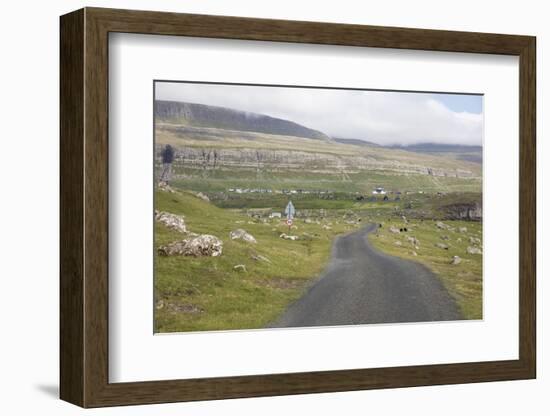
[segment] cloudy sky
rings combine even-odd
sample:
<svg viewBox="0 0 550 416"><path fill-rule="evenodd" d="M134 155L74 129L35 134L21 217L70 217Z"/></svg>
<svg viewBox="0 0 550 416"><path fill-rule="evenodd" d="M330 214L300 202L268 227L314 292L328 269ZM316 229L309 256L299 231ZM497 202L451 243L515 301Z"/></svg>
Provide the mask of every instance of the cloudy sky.
<svg viewBox="0 0 550 416"><path fill-rule="evenodd" d="M419 93L353 90L298 88L215 84L201 84L174 82L156 82L156 99L189 102L230 108L243 111L260 113L293 121L323 132L333 137L362 139L385 145L396 144L410 144L424 142L455 144L481 145L483 132L482 95Z"/></svg>

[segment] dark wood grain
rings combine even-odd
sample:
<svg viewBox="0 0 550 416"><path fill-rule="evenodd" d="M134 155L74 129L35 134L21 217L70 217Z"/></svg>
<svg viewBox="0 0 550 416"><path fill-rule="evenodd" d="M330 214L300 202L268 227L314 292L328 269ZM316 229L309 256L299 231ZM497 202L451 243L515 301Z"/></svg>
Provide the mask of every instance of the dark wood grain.
<svg viewBox="0 0 550 416"><path fill-rule="evenodd" d="M535 378L536 373L535 292L536 239L535 146L535 38L523 36L287 21L153 12L87 8L61 17L61 326L61 398L81 406L90 407L327 392ZM519 291L520 295L519 360L300 373L127 383L108 383L108 44L108 32L117 32L354 46L514 55L520 58L520 249Z"/></svg>
<svg viewBox="0 0 550 416"><path fill-rule="evenodd" d="M84 162L83 154L84 118L84 12L81 10L64 17L60 23L60 151L60 320L60 398L79 405L84 405L83 378L86 371L83 358L84 341L84 316L83 312L84 296L83 278L84 236L83 219L84 215L83 206L84 189L83 184Z"/></svg>
<svg viewBox="0 0 550 416"><path fill-rule="evenodd" d="M519 191L520 235L519 271L520 297L519 302L520 308L519 327L520 345L519 344L520 358L529 369L531 377L536 378L536 41L533 37L528 45L523 49L520 55L520 101L519 105L520 125L519 137L520 171Z"/></svg>

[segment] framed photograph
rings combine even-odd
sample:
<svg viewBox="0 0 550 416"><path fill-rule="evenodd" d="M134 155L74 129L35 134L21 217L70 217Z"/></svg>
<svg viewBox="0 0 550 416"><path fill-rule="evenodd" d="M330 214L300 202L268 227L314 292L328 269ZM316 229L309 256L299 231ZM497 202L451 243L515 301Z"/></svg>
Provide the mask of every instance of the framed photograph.
<svg viewBox="0 0 550 416"><path fill-rule="evenodd" d="M535 146L535 37L90 8L61 16L61 272L61 381L60 398L83 407L93 407L525 379L536 377L535 288L536 209Z"/></svg>

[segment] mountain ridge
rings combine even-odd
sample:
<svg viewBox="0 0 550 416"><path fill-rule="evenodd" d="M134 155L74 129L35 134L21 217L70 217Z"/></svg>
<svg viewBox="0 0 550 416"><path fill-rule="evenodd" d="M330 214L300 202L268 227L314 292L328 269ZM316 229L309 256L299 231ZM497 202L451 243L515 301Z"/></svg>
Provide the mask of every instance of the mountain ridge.
<svg viewBox="0 0 550 416"><path fill-rule="evenodd" d="M323 132L307 127L295 122L258 113L247 112L224 107L177 101L155 100L155 118L160 121L172 121L184 125L194 127L213 127L225 130L231 130L264 133L287 136L292 136L325 141L333 141L330 137Z"/></svg>

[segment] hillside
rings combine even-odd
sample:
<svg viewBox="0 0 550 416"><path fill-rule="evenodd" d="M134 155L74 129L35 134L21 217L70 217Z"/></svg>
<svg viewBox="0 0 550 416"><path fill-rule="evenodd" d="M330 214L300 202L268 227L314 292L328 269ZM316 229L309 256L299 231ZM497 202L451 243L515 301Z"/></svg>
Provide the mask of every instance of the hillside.
<svg viewBox="0 0 550 416"><path fill-rule="evenodd" d="M245 112L227 108L183 102L156 100L155 105L155 120L191 127L207 127L227 130L264 133L276 135L294 136L299 137L326 141L330 141L329 137L323 133L306 127L294 122L256 113Z"/></svg>
<svg viewBox="0 0 550 416"><path fill-rule="evenodd" d="M155 195L155 209L183 216L189 232L214 235L223 241L223 255L216 257L159 256L155 249L155 332L261 328L277 317L289 304L300 296L308 285L321 271L329 258L332 241L336 235L350 231L357 226L341 223L323 227L325 223L300 224L299 232L293 231L300 239L296 241L284 240L278 236L289 229L277 218L267 222L253 221L246 215L218 208L185 191L172 193L157 191ZM169 229L162 224L155 222L155 247L190 237ZM257 244L250 244L241 240L232 240L229 236L230 231L243 227L257 239ZM235 265L242 265L245 269L235 269Z"/></svg>
<svg viewBox="0 0 550 416"><path fill-rule="evenodd" d="M434 192L468 191L478 193L481 189L481 165L451 158L368 145L355 145L309 139L294 136L272 135L263 133L235 131L204 127L200 128L157 122L155 138L158 164L161 147L170 143L176 150L174 166L175 181L185 180L185 186L189 189L208 191L242 187L246 188L297 189L322 189L371 193L373 187L382 186L389 189Z"/></svg>
<svg viewBox="0 0 550 416"><path fill-rule="evenodd" d="M448 157L459 160L467 161L481 164L483 156L482 146L461 145L453 144L427 143L419 143L417 144L398 146L400 145L391 146L391 148L426 154Z"/></svg>
<svg viewBox="0 0 550 416"><path fill-rule="evenodd" d="M333 137L333 140L339 143L346 144L361 146L369 146L380 147L380 145L373 142L368 141L359 139L347 138L341 138Z"/></svg>

